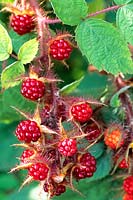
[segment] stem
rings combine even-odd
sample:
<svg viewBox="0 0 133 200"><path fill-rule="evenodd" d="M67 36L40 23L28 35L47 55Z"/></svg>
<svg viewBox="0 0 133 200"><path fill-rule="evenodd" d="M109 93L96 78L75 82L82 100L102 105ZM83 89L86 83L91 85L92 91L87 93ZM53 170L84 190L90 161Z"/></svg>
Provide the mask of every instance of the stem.
<svg viewBox="0 0 133 200"><path fill-rule="evenodd" d="M133 106L131 101L130 98L129 94L126 92L125 92L121 94L120 97L121 102L123 107L125 111L126 117L126 123L128 126L131 132L133 131ZM124 87L125 85L125 83L121 76L118 76L116 79L116 84L118 89L120 89ZM133 135L132 136L133 138Z"/></svg>
<svg viewBox="0 0 133 200"><path fill-rule="evenodd" d="M118 8L122 7L122 5L118 5L110 7L109 7L102 10L98 11L94 13L89 14L87 17L88 18L99 15L100 14L105 13L110 11L120 9Z"/></svg>
<svg viewBox="0 0 133 200"><path fill-rule="evenodd" d="M37 28L39 38L40 46L40 57L44 57L47 53L46 44L45 46L47 35L48 35L47 31L48 33L48 29L46 27L46 23L44 23L44 19L43 14L45 13L42 13L42 9L41 11L38 3L38 2L34 0L29 0L31 5L33 8L36 14L37 22L38 30Z"/></svg>
<svg viewBox="0 0 133 200"><path fill-rule="evenodd" d="M59 19L49 19L45 18L43 19L44 23L49 24L61 23L62 21Z"/></svg>

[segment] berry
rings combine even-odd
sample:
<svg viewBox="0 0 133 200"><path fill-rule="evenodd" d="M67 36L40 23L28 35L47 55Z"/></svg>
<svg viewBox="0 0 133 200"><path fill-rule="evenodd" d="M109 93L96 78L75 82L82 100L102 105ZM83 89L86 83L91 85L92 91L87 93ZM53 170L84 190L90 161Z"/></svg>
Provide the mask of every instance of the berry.
<svg viewBox="0 0 133 200"><path fill-rule="evenodd" d="M34 151L29 149L25 149L27 150L24 150L22 154L20 160L22 161L20 162L26 163L27 159L31 157L34 153Z"/></svg>
<svg viewBox="0 0 133 200"><path fill-rule="evenodd" d="M123 187L124 191L130 195L133 195L133 176L130 176L126 178L123 183Z"/></svg>
<svg viewBox="0 0 133 200"><path fill-rule="evenodd" d="M83 154L81 158L80 157L79 166L75 167L74 172L74 176L78 179L82 179L84 178L93 176L93 174L96 170L96 162L95 157L94 157L89 153L85 153L87 154Z"/></svg>
<svg viewBox="0 0 133 200"><path fill-rule="evenodd" d="M36 79L31 78L27 78L27 79L23 81L21 88L21 94L26 98L34 101L40 99L38 98L42 98L44 94L45 86L43 82Z"/></svg>
<svg viewBox="0 0 133 200"><path fill-rule="evenodd" d="M124 193L123 200L133 200L133 195L130 195L126 193L125 195Z"/></svg>
<svg viewBox="0 0 133 200"><path fill-rule="evenodd" d="M58 185L55 192L55 195L58 196L60 195L66 191L66 187L63 185Z"/></svg>
<svg viewBox="0 0 133 200"><path fill-rule="evenodd" d="M27 14L23 14L21 15L13 15L11 21L11 26L14 30L16 32L20 35L23 35L30 32L34 29L35 25L33 16Z"/></svg>
<svg viewBox="0 0 133 200"><path fill-rule="evenodd" d="M72 51L72 49L71 45L68 43L69 42L63 39L58 39L60 40L54 40L50 45L50 53L53 58L57 60L61 60L68 59Z"/></svg>
<svg viewBox="0 0 133 200"><path fill-rule="evenodd" d="M122 145L123 143L124 142L119 140L121 140L121 131L119 129L115 129L112 131L109 130L111 129L107 129L105 132L104 137L105 144L112 149L116 149Z"/></svg>
<svg viewBox="0 0 133 200"><path fill-rule="evenodd" d="M18 138L18 140L23 141L27 142L25 143L30 143L31 141L36 142L41 136L41 134L40 129L35 121L27 120L25 120L21 122L20 123L17 127L16 131L16 135Z"/></svg>
<svg viewBox="0 0 133 200"><path fill-rule="evenodd" d="M40 181L44 180L47 176L49 170L47 166L43 163L34 163L36 164L32 164L32 165L28 170L28 175L33 177L34 180L40 180Z"/></svg>
<svg viewBox="0 0 133 200"><path fill-rule="evenodd" d="M85 102L86 103L80 103L72 106L71 111L71 113L74 119L79 122L83 123L87 121L91 118L93 111L89 104Z"/></svg>
<svg viewBox="0 0 133 200"><path fill-rule="evenodd" d="M118 167L122 169L124 169L128 168L128 164L124 158L119 164L119 166Z"/></svg>
<svg viewBox="0 0 133 200"><path fill-rule="evenodd" d="M94 124L92 125L90 125L85 128L85 133L87 134L86 138L89 142L90 141L97 139L98 137L101 133L100 129Z"/></svg>
<svg viewBox="0 0 133 200"><path fill-rule="evenodd" d="M64 140L59 142L58 146L58 150L62 155L67 156L71 156L75 154L77 150L77 146L76 141L75 139L64 139Z"/></svg>

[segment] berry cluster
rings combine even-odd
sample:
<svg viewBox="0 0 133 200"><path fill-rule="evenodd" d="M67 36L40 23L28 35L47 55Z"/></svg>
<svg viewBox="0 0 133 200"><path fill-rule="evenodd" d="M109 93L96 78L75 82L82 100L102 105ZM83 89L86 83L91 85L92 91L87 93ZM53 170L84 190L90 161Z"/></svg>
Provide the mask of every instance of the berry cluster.
<svg viewBox="0 0 133 200"><path fill-rule="evenodd" d="M11 26L14 30L16 32L20 35L23 35L30 32L34 29L35 25L34 21L34 17L32 15L26 14L24 14L16 15L14 13L11 19Z"/></svg>
<svg viewBox="0 0 133 200"><path fill-rule="evenodd" d="M20 169L28 169L28 176L33 180L40 181L44 181L44 191L49 193L50 197L56 196L60 195L66 191L66 187L70 187L71 183L71 178L80 179L88 178L92 176L96 170L96 160L91 154L86 151L87 144L85 142L84 149L84 154L81 154L80 146L79 144L85 136L87 140L95 140L101 133L98 127L94 124L88 125L93 113L92 107L90 105L87 101L82 99L78 102L77 98L71 101L71 97L68 101L60 97L56 100L57 104L54 104L54 99L50 98L50 92L48 84L44 85L43 78L38 78L38 79L27 77L22 81L21 92L23 97L31 101L37 101L38 103L37 109L33 116L24 114L27 119L20 122L17 127L15 133L19 141L24 142L21 146L26 148L22 154L20 158ZM66 131L61 122L69 120L72 128ZM19 169L19 166L16 168Z"/></svg>
<svg viewBox="0 0 133 200"><path fill-rule="evenodd" d="M112 149L116 149L123 145L122 134L120 130L120 129L113 127L115 128L110 128L112 129L108 128L105 132L104 137L105 144Z"/></svg>
<svg viewBox="0 0 133 200"><path fill-rule="evenodd" d="M123 183L123 188L126 193L125 194L123 197L123 200L132 200L133 198L133 176L130 176L126 178Z"/></svg>
<svg viewBox="0 0 133 200"><path fill-rule="evenodd" d="M52 43L51 43L49 48L50 54L53 58L57 60L61 60L68 59L72 51L72 48L68 41L67 41L63 39L57 39L59 40L55 39L57 40L52 41Z"/></svg>
<svg viewBox="0 0 133 200"><path fill-rule="evenodd" d="M89 153L85 153L87 154L83 154L80 159L79 162L78 164L77 162L77 165L74 170L74 175L76 178L77 179L84 179L84 178L93 176L93 174L96 170L96 161L94 157Z"/></svg>

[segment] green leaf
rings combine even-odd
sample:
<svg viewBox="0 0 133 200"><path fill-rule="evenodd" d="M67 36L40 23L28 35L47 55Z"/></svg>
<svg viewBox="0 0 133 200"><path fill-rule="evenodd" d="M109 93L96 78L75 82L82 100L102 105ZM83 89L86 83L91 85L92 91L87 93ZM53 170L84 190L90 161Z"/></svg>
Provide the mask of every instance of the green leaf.
<svg viewBox="0 0 133 200"><path fill-rule="evenodd" d="M107 84L108 84L107 80L107 76L99 74L100 73L91 73L84 76L84 77L80 84L79 85L75 90L74 92L73 90L73 95L78 96L90 97L97 98L101 97L102 94L106 88Z"/></svg>
<svg viewBox="0 0 133 200"><path fill-rule="evenodd" d="M118 30L109 23L99 19L88 19L83 22L79 24L76 30L76 40L81 51L83 55L85 55L90 63L94 65L99 71L104 70L115 75L116 75L121 72L125 74L127 73L132 74L133 72L133 65L130 52L127 46L127 44L121 35Z"/></svg>
<svg viewBox="0 0 133 200"><path fill-rule="evenodd" d="M1 174L0 177L0 190L4 191L9 190L15 189L19 184L19 182L17 178L12 174Z"/></svg>
<svg viewBox="0 0 133 200"><path fill-rule="evenodd" d="M0 97L0 103L1 107L0 114L0 121L3 122L11 122L21 120L25 118L17 112L11 107L13 106L19 109L24 111L25 112L30 113L32 114L35 108L36 104L36 103L29 101L22 96L20 92L20 85L18 85L12 88L9 88L6 90L4 92Z"/></svg>
<svg viewBox="0 0 133 200"><path fill-rule="evenodd" d="M83 77L80 78L80 79L73 82L65 86L61 89L60 88L60 93L63 95L67 95L71 93L76 89L83 79Z"/></svg>
<svg viewBox="0 0 133 200"><path fill-rule="evenodd" d="M36 37L37 36L33 33L28 33L20 36L20 35L13 31L13 30L12 28L9 32L9 34L11 38L13 46L13 50L17 55L18 53L18 52L21 46L26 42Z"/></svg>
<svg viewBox="0 0 133 200"><path fill-rule="evenodd" d="M12 43L7 31L6 30L0 23L0 61L2 61L8 59L10 55L12 52Z"/></svg>
<svg viewBox="0 0 133 200"><path fill-rule="evenodd" d="M86 4L85 0L51 0L51 3L56 15L61 19L64 24L71 25L71 26L79 24L83 18L85 18L87 15L88 9L87 2Z"/></svg>
<svg viewBox="0 0 133 200"><path fill-rule="evenodd" d="M18 60L19 60L24 64L30 63L34 58L36 55L38 51L38 46L39 44L36 38L35 38L33 39L32 39L24 43L20 48L18 54Z"/></svg>
<svg viewBox="0 0 133 200"><path fill-rule="evenodd" d="M126 4L132 2L133 2L133 0L114 0L115 3L119 5Z"/></svg>
<svg viewBox="0 0 133 200"><path fill-rule="evenodd" d="M0 165L0 170L3 171L7 171L11 170L11 168L15 166L18 162L16 158L20 156L22 151L20 148L11 147L11 145L16 143L18 142L15 136L14 137L14 132L17 125L17 123L14 123L10 124L0 124L0 142L1 140L0 148L0 152L4 152L0 154L0 160L2 161Z"/></svg>
<svg viewBox="0 0 133 200"><path fill-rule="evenodd" d="M107 174L108 176L112 168L112 153L110 152L111 153L106 153L97 160L97 166L96 164L97 169L93 176L92 177L87 179L87 182L91 182L92 181L101 179L107 176Z"/></svg>
<svg viewBox="0 0 133 200"><path fill-rule="evenodd" d="M120 105L119 95L123 93L131 87L132 86L126 86L122 88L118 91L118 92L113 95L110 101L110 105L113 107L119 107Z"/></svg>
<svg viewBox="0 0 133 200"><path fill-rule="evenodd" d="M133 4L128 4L130 5L126 5L122 7L117 11L116 20L117 25L120 29L123 35L127 42L128 42L133 45L133 19L132 21L133 17Z"/></svg>
<svg viewBox="0 0 133 200"><path fill-rule="evenodd" d="M97 143L90 148L89 147L89 152L97 159L98 158L103 154L104 150L104 143L103 142L99 142Z"/></svg>
<svg viewBox="0 0 133 200"><path fill-rule="evenodd" d="M6 88L12 87L19 84L20 83L20 76L25 73L25 69L22 63L18 61L16 61L16 62L10 65L3 70L1 76L1 80L3 90L4 89L8 89ZM19 77L19 80L16 79L18 79Z"/></svg>

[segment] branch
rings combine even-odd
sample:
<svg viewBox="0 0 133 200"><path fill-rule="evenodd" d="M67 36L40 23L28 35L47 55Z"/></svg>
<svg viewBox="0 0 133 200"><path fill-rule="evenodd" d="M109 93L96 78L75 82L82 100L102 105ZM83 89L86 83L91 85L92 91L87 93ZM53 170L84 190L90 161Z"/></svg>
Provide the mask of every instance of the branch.
<svg viewBox="0 0 133 200"><path fill-rule="evenodd" d="M87 17L88 18L99 15L100 14L105 13L110 11L119 9L119 8L123 6L121 5L116 5L118 6L114 6L106 8L102 10L98 11L94 13L89 14Z"/></svg>

